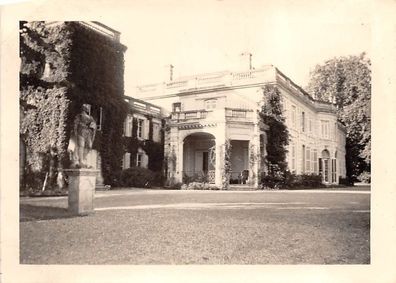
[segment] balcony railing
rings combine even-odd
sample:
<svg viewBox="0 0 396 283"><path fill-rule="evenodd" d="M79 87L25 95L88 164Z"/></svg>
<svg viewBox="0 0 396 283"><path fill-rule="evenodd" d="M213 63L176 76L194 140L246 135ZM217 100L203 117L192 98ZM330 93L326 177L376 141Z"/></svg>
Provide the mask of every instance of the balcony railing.
<svg viewBox="0 0 396 283"><path fill-rule="evenodd" d="M194 120L203 119L207 118L208 111L204 110L194 110L192 111L188 111L172 112L171 115L171 120L179 120L177 121L186 120Z"/></svg>
<svg viewBox="0 0 396 283"><path fill-rule="evenodd" d="M212 111L202 110L192 110L188 111L171 112L171 120L177 122L187 122L191 121L191 122L203 119L208 119L209 121L212 117L217 120L220 116L216 115L216 110ZM225 108L225 121L231 121L252 122L253 120L253 115L254 111L250 109L229 108Z"/></svg>
<svg viewBox="0 0 396 283"><path fill-rule="evenodd" d="M143 85L137 86L137 95L143 97L147 96L173 94L194 91L204 90L210 88L217 88L250 84L267 82L275 80L275 75L273 67L269 65L259 69L240 72L230 72L228 71L202 74L197 76L183 77L178 80L155 84Z"/></svg>
<svg viewBox="0 0 396 283"><path fill-rule="evenodd" d="M226 120L229 121L249 121L249 122L253 121L253 115L254 111L250 109L230 108L226 108L225 111Z"/></svg>

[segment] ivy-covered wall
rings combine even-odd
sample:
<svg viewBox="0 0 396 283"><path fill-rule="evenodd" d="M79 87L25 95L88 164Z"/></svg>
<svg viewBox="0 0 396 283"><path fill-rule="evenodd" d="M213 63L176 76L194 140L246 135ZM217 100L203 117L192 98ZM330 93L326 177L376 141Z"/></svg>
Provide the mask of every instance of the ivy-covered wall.
<svg viewBox="0 0 396 283"><path fill-rule="evenodd" d="M46 172L50 174L50 185L56 186L56 174L60 169L68 166L69 160L67 149L70 137L72 122L84 103L91 104L93 110L102 108L102 125L95 138L94 149L98 150L101 156L102 164L102 173L105 184L112 184L112 172L120 171L122 158L124 152L122 135L124 119L128 110L128 104L123 100L124 90L123 73L124 69L124 54L126 47L116 41L93 30L77 22L66 22L56 25L47 25L43 22L20 22L20 55L21 59L20 78L20 96L21 114L20 131L21 139L26 147L26 160L22 187L37 188L43 181Z"/></svg>
<svg viewBox="0 0 396 283"><path fill-rule="evenodd" d="M129 152L131 155L131 163L130 161L131 168L136 162L136 157L139 148L145 151L148 157L148 169L155 172L161 172L164 167L164 125L165 121L160 118L162 122L161 127L161 133L160 131L161 141L156 143L153 139L153 115L137 112L141 115L145 116L149 125L148 139L146 140L139 139L137 136L138 120L136 117L133 117L132 124L132 130L131 137L124 137L124 144L125 152ZM130 115L133 115L136 111L133 109L130 110Z"/></svg>

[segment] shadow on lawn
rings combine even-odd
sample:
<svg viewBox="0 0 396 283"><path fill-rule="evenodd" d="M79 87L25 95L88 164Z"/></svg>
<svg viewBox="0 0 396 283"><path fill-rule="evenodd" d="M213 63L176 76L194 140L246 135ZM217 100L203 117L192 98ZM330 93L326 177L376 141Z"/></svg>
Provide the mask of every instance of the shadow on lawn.
<svg viewBox="0 0 396 283"><path fill-rule="evenodd" d="M46 206L41 206L26 204L20 204L20 222L24 222L42 220L60 219L67 218L72 218L77 216L70 213L67 208L56 207Z"/></svg>

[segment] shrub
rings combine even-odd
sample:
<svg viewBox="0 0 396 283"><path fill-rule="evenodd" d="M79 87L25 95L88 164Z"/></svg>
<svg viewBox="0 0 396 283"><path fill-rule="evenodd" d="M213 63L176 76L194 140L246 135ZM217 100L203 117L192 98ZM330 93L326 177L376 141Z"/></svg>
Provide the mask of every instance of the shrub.
<svg viewBox="0 0 396 283"><path fill-rule="evenodd" d="M182 183L181 182L177 182L174 177L171 177L167 179L164 177L165 180L164 185L166 189L177 190L181 189L182 185Z"/></svg>
<svg viewBox="0 0 396 283"><path fill-rule="evenodd" d="M194 175L192 176L190 176L184 173L183 178L183 182L184 184L188 184L192 182L207 183L208 181L208 175L204 173L194 173Z"/></svg>
<svg viewBox="0 0 396 283"><path fill-rule="evenodd" d="M301 179L301 186L311 188L317 187L321 187L323 186L322 182L322 178L320 175L314 174L303 174L299 176Z"/></svg>
<svg viewBox="0 0 396 283"><path fill-rule="evenodd" d="M219 190L219 188L215 186L209 184L209 183L196 182L192 182L188 184L183 184L181 187L182 190Z"/></svg>
<svg viewBox="0 0 396 283"><path fill-rule="evenodd" d="M371 173L366 171L362 173L358 176L358 180L364 183L371 183Z"/></svg>
<svg viewBox="0 0 396 283"><path fill-rule="evenodd" d="M261 184L262 188L266 188L275 189L283 188L285 179L284 176L280 175L265 175L261 177Z"/></svg>
<svg viewBox="0 0 396 283"><path fill-rule="evenodd" d="M352 186L354 185L353 180L351 178L345 177L339 177L339 185Z"/></svg>
<svg viewBox="0 0 396 283"><path fill-rule="evenodd" d="M122 171L120 175L120 184L121 186L130 187L150 187L153 185L154 181L154 173L148 169L141 167L132 167Z"/></svg>
<svg viewBox="0 0 396 283"><path fill-rule="evenodd" d="M261 188L280 189L302 189L323 187L321 176L316 174L306 174L296 175L287 171L281 175L281 173L266 175L262 175L261 180Z"/></svg>

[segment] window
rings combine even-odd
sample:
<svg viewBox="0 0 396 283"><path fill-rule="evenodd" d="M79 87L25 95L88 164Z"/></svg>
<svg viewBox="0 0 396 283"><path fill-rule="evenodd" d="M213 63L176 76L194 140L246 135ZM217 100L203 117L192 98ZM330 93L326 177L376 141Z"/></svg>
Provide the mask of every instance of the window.
<svg viewBox="0 0 396 283"><path fill-rule="evenodd" d="M306 160L305 155L305 145L302 145L302 164L301 173L305 173L305 158Z"/></svg>
<svg viewBox="0 0 396 283"><path fill-rule="evenodd" d="M211 110L216 108L216 99L209 99L211 100L206 100L205 103L205 109L207 110Z"/></svg>
<svg viewBox="0 0 396 283"><path fill-rule="evenodd" d="M301 131L304 132L305 132L305 114L304 110L301 114Z"/></svg>
<svg viewBox="0 0 396 283"><path fill-rule="evenodd" d="M144 124L144 120L142 119L138 119L137 128L137 135L139 138L143 138Z"/></svg>
<svg viewBox="0 0 396 283"><path fill-rule="evenodd" d="M313 169L313 173L316 173L317 175L318 171L318 158L317 151L315 148L313 151L312 157Z"/></svg>
<svg viewBox="0 0 396 283"><path fill-rule="evenodd" d="M139 167L143 167L143 154L141 153L137 153L136 162L136 166Z"/></svg>
<svg viewBox="0 0 396 283"><path fill-rule="evenodd" d="M332 163L332 183L336 183L337 181L337 170L336 159L331 159Z"/></svg>
<svg viewBox="0 0 396 283"><path fill-rule="evenodd" d="M307 173L311 172L311 156L310 147L307 147L306 150L306 171Z"/></svg>
<svg viewBox="0 0 396 283"><path fill-rule="evenodd" d="M295 129L296 126L296 106L294 105L292 105L291 117L292 125Z"/></svg>
<svg viewBox="0 0 396 283"><path fill-rule="evenodd" d="M175 103L173 103L172 107L173 105L173 112L180 112L181 110L181 103L179 102Z"/></svg>
<svg viewBox="0 0 396 283"><path fill-rule="evenodd" d="M132 133L133 117L130 115L129 114L126 118L125 122L124 135L127 137L131 137Z"/></svg>
<svg viewBox="0 0 396 283"><path fill-rule="evenodd" d="M336 142L337 138L337 123L334 123L334 139Z"/></svg>
<svg viewBox="0 0 396 283"><path fill-rule="evenodd" d="M161 127L159 123L153 122L153 141L156 142L160 142L161 140Z"/></svg>
<svg viewBox="0 0 396 283"><path fill-rule="evenodd" d="M323 138L329 138L329 121L327 120L321 120L321 133Z"/></svg>
<svg viewBox="0 0 396 283"><path fill-rule="evenodd" d="M296 157L295 146L296 145L292 144L291 149L291 169L294 174L296 170Z"/></svg>
<svg viewBox="0 0 396 283"><path fill-rule="evenodd" d="M131 154L128 152L127 151L124 155L122 166L123 169L127 169L130 168L130 164Z"/></svg>
<svg viewBox="0 0 396 283"><path fill-rule="evenodd" d="M312 134L312 119L309 119L309 133Z"/></svg>
<svg viewBox="0 0 396 283"><path fill-rule="evenodd" d="M101 129L102 121L103 111L102 107L101 107L94 105L86 104L89 110L88 113L91 117L92 116L95 121L97 128L98 131L102 130Z"/></svg>
<svg viewBox="0 0 396 283"><path fill-rule="evenodd" d="M93 116L96 121L97 125L97 130L101 130L103 114L103 109L102 107L98 107L96 111L96 115L94 114ZM96 116L96 120L95 118Z"/></svg>

